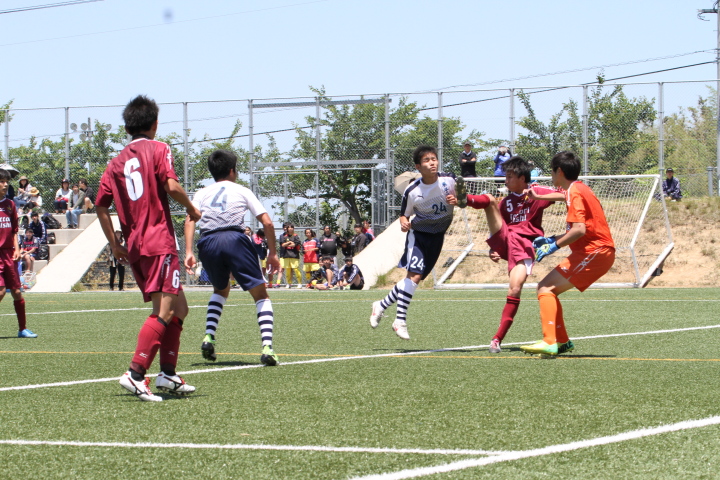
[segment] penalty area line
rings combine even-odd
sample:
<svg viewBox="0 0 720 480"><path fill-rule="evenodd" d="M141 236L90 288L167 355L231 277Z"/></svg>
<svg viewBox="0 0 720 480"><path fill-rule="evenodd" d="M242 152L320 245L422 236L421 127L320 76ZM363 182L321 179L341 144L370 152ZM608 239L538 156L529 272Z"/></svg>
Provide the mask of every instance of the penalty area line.
<svg viewBox="0 0 720 480"><path fill-rule="evenodd" d="M444 473L521 459L544 456L587 448L612 444L667 433L710 426L720 424L720 415L703 419L679 422L674 424L625 432L620 434L580 441L523 451L507 452L492 456L479 459L469 459L432 467L425 467L359 477L355 477L351 480L399 480L422 477L440 473Z"/></svg>
<svg viewBox="0 0 720 480"><path fill-rule="evenodd" d="M16 440L0 440L0 445L47 446L91 447L112 448L146 448L191 449L234 450L258 450L326 452L341 453L370 453L440 455L500 455L508 452L494 451L459 449L429 449L407 448L376 448L354 447L339 447L304 445L233 444L206 444L184 443L148 443L57 441L25 440L14 439Z"/></svg>
<svg viewBox="0 0 720 480"><path fill-rule="evenodd" d="M398 357L465 350L486 348L490 345L475 345L473 346L453 347L420 351L388 353L371 355L360 355L324 358L291 362L281 362L278 367L342 361L390 357ZM120 377L112 377L110 378L90 379L73 381L6 387L0 388L0 392L18 390L27 390L52 387L67 386L92 383L100 383L114 381L118 381ZM693 327L665 330L601 335L581 337L573 337L574 340L585 339L594 339L626 336L671 333L720 328L720 324L711 326ZM187 375L259 368L268 368L262 364L255 364L226 367L202 369L176 372L180 375ZM513 342L505 345L521 345L535 343L531 342ZM148 374L147 377L156 377L158 374Z"/></svg>

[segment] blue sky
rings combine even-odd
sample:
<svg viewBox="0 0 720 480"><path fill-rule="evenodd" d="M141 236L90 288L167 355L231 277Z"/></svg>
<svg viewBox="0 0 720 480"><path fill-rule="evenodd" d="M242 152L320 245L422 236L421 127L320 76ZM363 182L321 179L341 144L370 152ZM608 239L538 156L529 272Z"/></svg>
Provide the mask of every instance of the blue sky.
<svg viewBox="0 0 720 480"><path fill-rule="evenodd" d="M325 86L328 94L410 93L652 58L705 51L669 59L604 68L608 78L715 60L717 16L707 14L707 23L697 19L698 8L712 8L713 0L605 0L601 2L580 0L432 1L412 0L291 0L205 1L107 0L79 5L0 15L0 53L4 67L0 87L0 101L13 100L16 108L123 104L140 92L164 102L310 96L309 86ZM599 69L464 88L517 87L577 84L592 81ZM628 81L702 80L716 78L715 64L636 78ZM38 0L7 0L0 2L0 10L50 3Z"/></svg>

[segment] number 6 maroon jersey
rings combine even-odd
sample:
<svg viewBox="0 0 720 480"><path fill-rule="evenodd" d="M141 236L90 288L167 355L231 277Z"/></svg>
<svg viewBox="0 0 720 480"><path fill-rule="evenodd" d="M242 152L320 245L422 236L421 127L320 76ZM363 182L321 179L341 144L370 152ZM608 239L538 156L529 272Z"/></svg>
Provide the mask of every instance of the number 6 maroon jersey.
<svg viewBox="0 0 720 480"><path fill-rule="evenodd" d="M124 236L127 240L128 254L128 262L134 263L142 256L153 256L167 254L177 254L177 246L171 219L167 193L164 186L169 179L178 180L174 167L170 147L165 143L145 138L135 139L121 151L119 155L111 160L102 177L95 205L109 208L114 200L115 206Z"/></svg>

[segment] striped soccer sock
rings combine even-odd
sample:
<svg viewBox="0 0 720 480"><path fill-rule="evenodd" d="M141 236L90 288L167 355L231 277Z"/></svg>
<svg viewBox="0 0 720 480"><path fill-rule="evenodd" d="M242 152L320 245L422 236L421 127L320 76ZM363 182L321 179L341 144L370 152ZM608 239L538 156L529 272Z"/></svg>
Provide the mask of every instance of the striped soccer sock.
<svg viewBox="0 0 720 480"><path fill-rule="evenodd" d="M272 347L273 337L274 315L271 299L263 299L256 302L257 319L259 324L262 344L263 347L266 346Z"/></svg>
<svg viewBox="0 0 720 480"><path fill-rule="evenodd" d="M213 293L210 298L206 316L206 333L215 336L219 321L223 311L223 307L227 300L226 298L219 294Z"/></svg>
<svg viewBox="0 0 720 480"><path fill-rule="evenodd" d="M401 287L398 290L397 302L396 319L402 322L406 322L407 310L412 299L414 292L418 285L408 278L406 278L397 284Z"/></svg>

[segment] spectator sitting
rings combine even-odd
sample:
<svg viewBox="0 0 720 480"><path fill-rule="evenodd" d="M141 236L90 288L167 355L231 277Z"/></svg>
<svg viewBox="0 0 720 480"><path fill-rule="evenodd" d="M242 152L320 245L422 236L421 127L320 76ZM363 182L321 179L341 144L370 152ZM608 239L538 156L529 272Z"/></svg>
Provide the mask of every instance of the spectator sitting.
<svg viewBox="0 0 720 480"><path fill-rule="evenodd" d="M36 208L42 208L43 201L39 191L36 187L31 187L29 191L29 195L28 200L24 207L25 212L29 212Z"/></svg>
<svg viewBox="0 0 720 480"><path fill-rule="evenodd" d="M83 205L84 207L83 212L90 212L94 211L95 193L93 189L89 187L86 179L80 179L78 182L79 188L85 194Z"/></svg>
<svg viewBox="0 0 720 480"><path fill-rule="evenodd" d="M29 199L31 186L27 177L22 175L19 179L19 183L17 195L13 199L19 212L21 211Z"/></svg>
<svg viewBox="0 0 720 480"><path fill-rule="evenodd" d="M666 179L662 182L662 186L663 194L666 198L672 201L677 201L681 200L682 196L679 179L674 177L674 172L673 168L666 168Z"/></svg>
<svg viewBox="0 0 720 480"><path fill-rule="evenodd" d="M336 287L339 277L339 273L337 268L333 262L333 257L328 255L322 257L322 262L319 270L316 271L317 275L313 274L314 276L320 278L314 278L308 286L308 287L317 289L318 290L328 290L333 289Z"/></svg>
<svg viewBox="0 0 720 480"><path fill-rule="evenodd" d="M356 224L354 228L355 234L351 242L353 256L358 254L366 247L368 243L368 239L366 235L362 231L362 224Z"/></svg>
<svg viewBox="0 0 720 480"><path fill-rule="evenodd" d="M34 238L32 228L27 228L20 247L21 251L21 260L25 262L27 271L33 271L35 258L39 245L38 239Z"/></svg>
<svg viewBox="0 0 720 480"><path fill-rule="evenodd" d="M79 216L83 211L85 203L85 192L79 189L78 184L72 184L72 192L70 196L70 201L68 205L68 209L66 212L67 224L67 228L71 229L74 228L78 228L78 224Z"/></svg>
<svg viewBox="0 0 720 480"><path fill-rule="evenodd" d="M72 192L70 187L70 183L68 179L63 179L61 183L61 187L57 190L55 199L54 204L54 208L56 214L65 213L68 208L69 199Z"/></svg>
<svg viewBox="0 0 720 480"><path fill-rule="evenodd" d="M29 229L33 229L34 238L36 238L40 244L47 244L47 230L46 226L44 222L40 220L40 216L38 212L32 212L30 216L31 220L27 227Z"/></svg>
<svg viewBox="0 0 720 480"><path fill-rule="evenodd" d="M340 277L338 284L342 288L349 286L350 290L362 290L364 286L364 278L358 266L353 264L353 258L350 256L345 257L345 266L340 272Z"/></svg>

